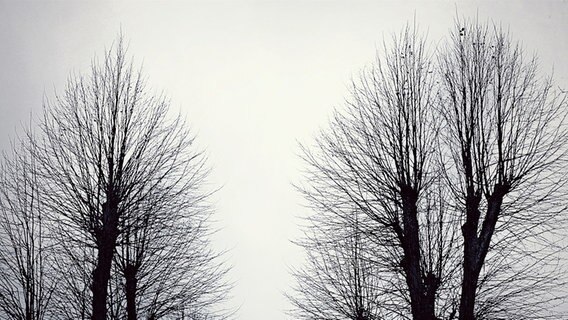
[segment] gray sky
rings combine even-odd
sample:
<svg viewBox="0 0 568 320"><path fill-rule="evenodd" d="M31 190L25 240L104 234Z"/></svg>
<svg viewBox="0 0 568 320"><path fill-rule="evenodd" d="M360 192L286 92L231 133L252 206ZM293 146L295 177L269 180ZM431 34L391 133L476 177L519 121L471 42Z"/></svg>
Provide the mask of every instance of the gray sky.
<svg viewBox="0 0 568 320"><path fill-rule="evenodd" d="M101 56L122 29L136 63L142 63L151 88L166 93L171 99L173 108L182 110L198 134L199 144L206 148L213 170L210 181L214 185L223 187L216 197L218 227L222 228L215 238L215 247L231 249L226 259L234 266L229 278L235 281L233 305L241 305L238 319L286 319L284 311L289 306L282 294L292 283L287 268L302 264L302 252L289 241L299 237L298 218L307 214L301 199L290 184L299 180L302 166L298 159L298 141L309 143L319 127L324 126L334 107L342 105L350 78L374 59L376 49L415 16L422 30L428 30L430 40L440 41L452 26L456 10L461 15L497 21L510 28L514 38L522 40L527 50L539 54L542 71L551 72L553 63L557 82L566 88L568 83L568 41L568 1L452 2L371 1L367 2L284 1L154 2L109 2L63 1L13 2L0 0L0 143L4 149L17 126L28 121L30 113L39 114L44 96L53 97L55 90L62 92L69 72L86 73L94 54Z"/></svg>

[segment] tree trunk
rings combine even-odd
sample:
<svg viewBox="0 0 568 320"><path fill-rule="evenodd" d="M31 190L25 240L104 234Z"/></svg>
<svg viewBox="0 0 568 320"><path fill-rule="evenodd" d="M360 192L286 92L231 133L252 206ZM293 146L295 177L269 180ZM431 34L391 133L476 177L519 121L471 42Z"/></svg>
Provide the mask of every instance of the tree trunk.
<svg viewBox="0 0 568 320"><path fill-rule="evenodd" d="M479 272L476 267L478 263L475 258L476 250L463 250L465 251L469 251L468 256L464 257L462 289L460 300L459 315L459 320L475 320L475 303L477 284L479 276Z"/></svg>
<svg viewBox="0 0 568 320"><path fill-rule="evenodd" d="M464 256L462 290L460 299L459 316L459 320L475 320L475 306L476 294L480 273L485 260L501 209L504 196L508 193L509 187L505 185L496 184L492 194L488 199L488 203L485 217L482 226L479 237L477 235L478 226L480 215L479 208L480 196L475 196L469 197L466 201L466 222L462 227L462 232L464 239Z"/></svg>
<svg viewBox="0 0 568 320"><path fill-rule="evenodd" d="M420 247L419 226L417 216L417 204L418 196L415 190L411 189L409 186L401 190L403 210L403 233L404 235L402 243L404 254L403 268L405 273L407 285L410 293L411 311L414 320L435 320L435 297L437 289L437 285L427 287L423 281L420 263L421 260Z"/></svg>
<svg viewBox="0 0 568 320"><path fill-rule="evenodd" d="M126 308L127 314L127 320L137 320L136 300L137 280L137 271L135 266L129 264L126 267L124 272L125 274L125 282L126 300L127 304Z"/></svg>
<svg viewBox="0 0 568 320"><path fill-rule="evenodd" d="M97 247L98 251L97 258L97 263L93 273L93 277L92 290L93 294L92 309L92 320L106 320L107 312L107 291L111 273L112 261L118 233L117 231L118 217L117 204L113 202L109 204L108 202L103 205L103 224L97 237Z"/></svg>
<svg viewBox="0 0 568 320"><path fill-rule="evenodd" d="M464 250L463 273L459 311L459 320L474 320L474 315L475 297L479 273L476 271L478 248L478 241L477 232L480 215L479 207L482 195L476 194L472 185L470 185L466 199L466 220L462 228L462 235L464 239Z"/></svg>
<svg viewBox="0 0 568 320"><path fill-rule="evenodd" d="M104 239L102 244L98 247L97 264L93 272L93 285L92 283L93 299L92 305L93 307L92 320L105 320L107 312L106 299L107 301L107 288L110 277L111 265L112 264L113 246L109 243L111 239Z"/></svg>
<svg viewBox="0 0 568 320"><path fill-rule="evenodd" d="M424 292L423 301L423 309L424 315L423 319L432 320L437 320L435 313L435 304L437 291L439 287L440 283L439 277L429 271L426 276L423 280L423 288Z"/></svg>

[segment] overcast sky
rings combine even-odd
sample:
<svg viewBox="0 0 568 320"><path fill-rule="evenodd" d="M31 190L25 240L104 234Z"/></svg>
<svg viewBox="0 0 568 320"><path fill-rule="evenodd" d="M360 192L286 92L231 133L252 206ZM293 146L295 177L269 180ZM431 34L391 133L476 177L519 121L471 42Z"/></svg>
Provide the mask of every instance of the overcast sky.
<svg viewBox="0 0 568 320"><path fill-rule="evenodd" d="M290 184L300 179L301 163L298 159L298 142L309 143L319 128L324 126L334 107L342 107L350 78L374 59L376 49L414 17L432 41L440 41L452 26L455 13L484 20L491 19L509 27L514 38L522 40L527 50L540 56L542 70L549 73L554 68L557 82L566 88L568 71L568 1L452 2L371 1L367 2L286 1L148 2L109 2L63 1L13 2L0 0L0 143L4 150L16 128L27 122L31 113L40 114L43 97L53 97L55 91L62 92L67 77L71 72L86 73L95 54L101 56L122 29L135 62L141 64L153 91L166 93L171 99L173 108L182 110L197 133L200 145L206 148L213 171L210 180L213 185L223 186L216 196L216 219L221 230L215 238L215 247L230 249L227 259L234 266L229 278L235 282L233 305L241 306L237 318L247 320L282 320L289 305L282 294L292 285L288 267L302 265L302 252L290 242L300 236L298 217L306 215L301 199Z"/></svg>

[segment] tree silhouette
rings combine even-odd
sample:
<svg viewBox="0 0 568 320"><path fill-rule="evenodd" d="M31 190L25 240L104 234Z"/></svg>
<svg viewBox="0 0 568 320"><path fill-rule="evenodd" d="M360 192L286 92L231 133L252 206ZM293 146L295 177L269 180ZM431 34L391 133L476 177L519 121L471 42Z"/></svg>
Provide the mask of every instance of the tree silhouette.
<svg viewBox="0 0 568 320"><path fill-rule="evenodd" d="M561 290L567 284L561 254L565 247L566 216L563 212L568 204L565 169L568 147L566 92L554 92L552 79L539 77L537 58L527 59L522 49L498 26L458 20L449 41L437 50L437 64L426 48L426 41L418 35L416 28L407 27L382 56L355 81L345 110L336 111L328 127L319 134L313 147L303 146L303 158L307 166L304 183L298 187L316 213L310 220L314 228L334 223L339 229L351 227L355 211L369 218L359 228L371 242L363 242L380 279L391 279L377 296L378 314L388 309L386 301L399 301L397 313L388 314L387 318L440 319L557 319L560 315L554 307L567 296ZM316 270L296 274L302 291L329 284ZM314 245L306 247L331 260L335 251ZM311 299L305 296L291 299L301 311ZM312 265L322 258L309 254Z"/></svg>
<svg viewBox="0 0 568 320"><path fill-rule="evenodd" d="M359 82L354 82L346 113L336 112L328 129L320 134L313 148L304 147L304 159L308 166L306 178L309 183L299 188L305 197L320 214L333 214L343 221L353 220L352 213L358 211L367 216L375 225L365 228L380 248L374 258L383 270L391 273L390 279L402 279L404 283L390 284L383 289L393 296L392 288L399 288L397 295L403 298L398 315L405 315L408 308L414 319L436 319L436 297L443 296L448 300L440 304L443 312L452 312L450 305L454 297L446 291L458 266L456 256L456 229L444 198L435 146L437 142L439 123L433 114L436 95L434 88L434 65L426 47L426 41L418 35L416 27L408 27L394 40L391 49L385 48L385 56L378 56L376 64L362 73Z"/></svg>
<svg viewBox="0 0 568 320"><path fill-rule="evenodd" d="M568 137L566 125L567 108L565 94L554 93L552 79L539 77L536 57L527 58L519 44L512 41L510 36L499 27L474 22L458 20L450 41L439 57L442 87L441 116L444 120L443 156L446 163L445 172L450 190L462 215L463 264L459 319L479 319L481 310L476 310L476 299L483 281L481 277L487 257L499 259L520 250L521 261L539 265L550 263L550 242L557 238L552 231L557 228L565 228L565 216L562 212L566 205L566 156ZM528 310L517 307L517 313L535 316L537 300L529 295L521 295ZM543 287L537 283L545 281L556 283L554 275L542 276L533 268L531 273L534 280L532 289ZM527 274L519 279L520 274L512 273L517 276L508 278L527 281ZM511 269L513 262L509 261L499 269ZM542 254L534 255L532 247L539 248Z"/></svg>
<svg viewBox="0 0 568 320"><path fill-rule="evenodd" d="M364 234L360 227L359 215L355 214L354 224L350 226L345 224L330 224L328 219L333 217L317 217L320 223L315 223L311 220L305 239L299 243L306 250L308 267L293 271L294 277L298 280L293 294L287 295L295 308L289 312L296 319L339 319L368 320L385 319L388 312L384 310L393 301L383 301L381 286L385 285L387 281L381 281L381 275L380 270L371 259L372 254Z"/></svg>
<svg viewBox="0 0 568 320"><path fill-rule="evenodd" d="M168 199L164 198L165 193L160 193L161 201L152 201L154 205L143 205L140 213L146 217L139 226L126 228L115 258L117 267L124 280L127 319L136 319L138 314L144 318L158 319L183 313L188 315L193 313L206 314L212 319L223 319L231 313L219 307L219 303L225 300L230 286L224 279L227 268L221 259L221 255L211 250L208 239L211 233L208 220L211 210L205 202L210 194L201 191L201 185L207 171L200 169L191 178L191 183L170 194L172 198Z"/></svg>
<svg viewBox="0 0 568 320"><path fill-rule="evenodd" d="M165 303L167 307L156 307L153 317L157 319L168 314L163 309L178 308L189 301L203 303L205 308L225 297L228 288L221 279L226 269L207 245L208 228L206 219L211 211L203 206L209 192L201 189L201 184L207 173L202 152L196 150L194 139L181 117L170 114L168 101L164 96L148 94L142 74L128 62L122 37L112 49L108 51L101 62L93 62L90 76L71 76L64 94L46 102L41 127L42 139L34 145L34 154L42 180L43 205L47 208L57 234L61 265L69 272L69 278L65 282L71 293L61 289L59 298L82 308L63 308L65 313L75 309L69 316L103 319L121 314L122 294L117 286L123 285L127 319L136 319L141 311L139 296L147 288L152 287L158 303ZM197 291L207 284L210 291ZM166 303L160 300L163 295L169 295ZM120 273L125 279L119 279L115 273Z"/></svg>
<svg viewBox="0 0 568 320"><path fill-rule="evenodd" d="M44 223L45 210L41 203L40 181L35 161L28 148L24 146L25 140L13 143L10 153L3 155L0 170L0 237L0 315L1 319L26 320L36 320L47 319L52 308L52 295L56 285L56 278L51 265L53 261L53 252L50 247L47 228Z"/></svg>

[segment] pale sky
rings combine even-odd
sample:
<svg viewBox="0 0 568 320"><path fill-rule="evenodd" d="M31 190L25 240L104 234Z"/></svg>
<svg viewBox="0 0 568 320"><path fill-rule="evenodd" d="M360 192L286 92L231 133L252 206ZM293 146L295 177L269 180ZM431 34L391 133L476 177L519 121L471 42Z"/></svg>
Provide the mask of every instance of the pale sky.
<svg viewBox="0 0 568 320"><path fill-rule="evenodd" d="M173 108L185 114L198 136L199 144L206 149L213 170L210 179L211 185L223 187L215 196L217 226L221 228L214 240L215 248L230 249L226 259L234 266L228 278L235 282L232 305L241 306L236 319L251 320L287 320L284 310L290 307L282 293L289 290L293 282L288 267L302 265L302 251L290 242L300 236L298 225L307 212L291 184L301 179L302 164L298 158L298 142L309 143L320 127L324 126L334 107L342 107L350 79L373 60L377 49L408 21L415 19L433 42L440 41L453 25L455 13L484 20L491 19L509 27L514 38L522 40L527 50L539 54L543 72L550 73L554 64L555 78L564 88L568 88L568 1L503 1L499 2L409 1L217 1L211 2L69 1L13 2L0 0L0 146L5 149L16 128L27 122L31 112L40 113L43 97L53 97L56 90L61 92L69 72L86 73L94 56L101 56L122 29L136 64L141 63L151 89L168 94Z"/></svg>

